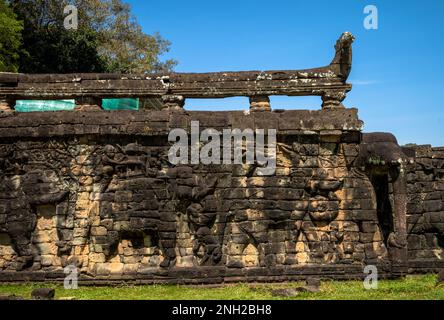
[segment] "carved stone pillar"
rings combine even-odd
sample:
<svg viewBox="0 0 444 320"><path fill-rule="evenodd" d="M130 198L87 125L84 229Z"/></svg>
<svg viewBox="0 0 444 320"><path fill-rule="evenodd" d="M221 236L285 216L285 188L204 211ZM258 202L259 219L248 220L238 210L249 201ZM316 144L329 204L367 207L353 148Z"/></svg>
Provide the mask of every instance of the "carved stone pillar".
<svg viewBox="0 0 444 320"><path fill-rule="evenodd" d="M253 96L249 97L250 105L250 111L271 111L270 100L268 96L264 95L259 95L261 96Z"/></svg>
<svg viewBox="0 0 444 320"><path fill-rule="evenodd" d="M341 108L345 108L342 102L346 97L346 92L342 90L326 90L322 95L322 102L323 100L322 107L324 109Z"/></svg>
<svg viewBox="0 0 444 320"><path fill-rule="evenodd" d="M163 109L183 109L185 103L185 99L183 96L179 95L164 95L163 97L162 95Z"/></svg>

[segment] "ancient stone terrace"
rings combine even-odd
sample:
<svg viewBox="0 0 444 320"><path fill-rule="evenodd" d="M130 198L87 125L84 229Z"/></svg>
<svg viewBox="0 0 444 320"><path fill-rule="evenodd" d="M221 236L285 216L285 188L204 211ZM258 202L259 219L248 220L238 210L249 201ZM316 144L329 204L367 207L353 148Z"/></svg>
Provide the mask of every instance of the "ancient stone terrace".
<svg viewBox="0 0 444 320"><path fill-rule="evenodd" d="M427 146L401 147L390 133L364 134L356 109L346 108L341 104L352 85L346 83L351 67L351 34L345 33L337 40L335 56L331 64L322 68L288 71L210 73L206 74L120 75L99 74L51 75L0 74L0 268L0 281L42 281L65 278L64 267L76 266L84 283L101 283L111 281L131 281L137 283L217 283L239 281L281 281L305 278L311 275L336 279L362 278L366 265L376 265L381 277L396 277L407 273L435 271L444 268L444 149ZM277 130L276 169L272 176L258 175L259 164L172 164L168 155L172 143L167 137L172 129L183 128L190 131L192 121L199 121L200 129L273 129ZM250 97L250 111L188 111L182 108L186 98L222 98L232 96ZM271 110L269 95L316 95L322 97L323 103L321 110ZM14 110L16 100L75 99L77 107L72 111L22 113ZM104 111L101 107L103 98L140 98L143 107L138 111Z"/></svg>

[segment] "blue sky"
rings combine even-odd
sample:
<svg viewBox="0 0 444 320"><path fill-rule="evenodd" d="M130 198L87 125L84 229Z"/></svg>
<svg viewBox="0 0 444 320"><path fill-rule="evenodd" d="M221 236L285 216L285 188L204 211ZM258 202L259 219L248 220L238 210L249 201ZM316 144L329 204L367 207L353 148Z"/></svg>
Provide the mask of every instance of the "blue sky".
<svg viewBox="0 0 444 320"><path fill-rule="evenodd" d="M401 144L412 143L444 146L444 0L334 0L284 0L264 1L260 0L194 1L159 1L125 0L132 5L133 12L146 33L160 32L162 36L172 42L171 51L163 57L177 59L179 63L175 70L179 72L194 72L283 69L297 69L323 66L331 61L334 52L333 45L342 32L349 31L355 35L353 67L349 80L354 86L344 103L348 107L357 107L366 132L381 131L394 133ZM186 108L196 110L248 109L248 101L245 97L204 101L196 100L188 101ZM272 97L272 108L305 109L319 109L321 101L319 97ZM363 9L369 3L378 7L379 25L377 30L366 30L363 25L365 15Z"/></svg>

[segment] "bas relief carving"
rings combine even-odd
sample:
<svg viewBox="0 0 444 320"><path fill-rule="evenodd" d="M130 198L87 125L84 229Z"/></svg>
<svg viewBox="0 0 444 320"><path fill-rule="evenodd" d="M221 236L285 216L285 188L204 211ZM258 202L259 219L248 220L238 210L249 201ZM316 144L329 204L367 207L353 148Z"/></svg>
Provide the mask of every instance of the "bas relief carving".
<svg viewBox="0 0 444 320"><path fill-rule="evenodd" d="M138 142L124 141L100 144L86 140L36 142L30 141L0 145L0 226L2 259L0 265L2 270L36 270L57 269L73 263L89 275L136 273L150 270L210 266L224 266L231 269L254 267L301 266L306 265L384 263L404 261L406 252L406 210L403 204L406 189L403 169L408 160L395 141L381 135L366 138L361 146L332 141L312 143L282 142L278 143L276 175L268 177L255 176L255 165L172 166L168 161L165 147Z"/></svg>

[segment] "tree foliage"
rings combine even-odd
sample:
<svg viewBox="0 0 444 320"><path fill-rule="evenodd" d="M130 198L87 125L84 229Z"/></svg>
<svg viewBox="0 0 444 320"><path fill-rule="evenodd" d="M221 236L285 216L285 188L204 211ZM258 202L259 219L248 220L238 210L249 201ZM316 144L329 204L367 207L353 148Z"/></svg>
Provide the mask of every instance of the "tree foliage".
<svg viewBox="0 0 444 320"><path fill-rule="evenodd" d="M172 59L162 63L158 57L168 51L170 43L157 34L153 35L144 34L139 24L131 13L130 6L118 0L10 0L12 7L20 19L24 21L24 29L23 36L24 50L28 53L20 55L20 71L29 73L103 72L138 73L165 71L171 70L175 63ZM64 8L70 4L75 6L78 11L78 30L66 30L64 26L65 15Z"/></svg>
<svg viewBox="0 0 444 320"><path fill-rule="evenodd" d="M19 21L17 19L16 15L8 5L5 0L0 0L0 72L17 72L18 68L20 49L22 42L22 36L23 24Z"/></svg>
<svg viewBox="0 0 444 320"><path fill-rule="evenodd" d="M106 63L99 55L97 50L98 42L96 33L91 30L84 28L76 30L66 30L63 25L64 18L63 9L64 7L61 1L32 0L32 1L21 0L19 1L12 1L12 6L19 17L24 22L23 43L24 52L20 56L20 72L29 73L59 73L82 72L102 72L106 71Z"/></svg>
<svg viewBox="0 0 444 320"><path fill-rule="evenodd" d="M144 34L134 15L131 14L130 6L124 3L120 0L75 0L71 2L79 9L79 23L81 27L90 29L96 31L99 36L99 54L106 60L109 72L136 72L164 71L171 70L176 64L175 60L160 61L159 56L167 52L170 46L170 42L164 39L157 33L153 35Z"/></svg>

